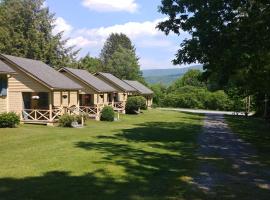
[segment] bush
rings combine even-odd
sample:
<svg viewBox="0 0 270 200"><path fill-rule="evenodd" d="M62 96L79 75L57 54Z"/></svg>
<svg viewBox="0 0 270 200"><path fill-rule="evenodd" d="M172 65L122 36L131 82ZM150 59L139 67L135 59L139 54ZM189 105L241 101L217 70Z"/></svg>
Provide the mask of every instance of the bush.
<svg viewBox="0 0 270 200"><path fill-rule="evenodd" d="M84 121L84 123L87 119L87 115L83 114L79 114L81 115L76 115L75 117L75 121L79 123L77 124L82 124L82 117Z"/></svg>
<svg viewBox="0 0 270 200"><path fill-rule="evenodd" d="M20 123L20 119L18 115L16 113L12 112L8 113L4 113L0 114L0 128L13 128Z"/></svg>
<svg viewBox="0 0 270 200"><path fill-rule="evenodd" d="M62 127L72 127L72 124L75 120L76 122L75 116L70 115L66 114L62 115L59 119L59 126Z"/></svg>
<svg viewBox="0 0 270 200"><path fill-rule="evenodd" d="M131 96L133 97L129 97L126 104L126 113L129 114L138 114L139 110L143 105L142 98L138 96ZM144 101L145 106L146 108L145 98Z"/></svg>
<svg viewBox="0 0 270 200"><path fill-rule="evenodd" d="M114 113L115 115L113 108L109 106L106 106L102 109L101 114L100 120L103 121L114 121Z"/></svg>
<svg viewBox="0 0 270 200"><path fill-rule="evenodd" d="M147 110L146 100L145 97L141 96L137 96L137 100L139 104L139 108L143 110Z"/></svg>

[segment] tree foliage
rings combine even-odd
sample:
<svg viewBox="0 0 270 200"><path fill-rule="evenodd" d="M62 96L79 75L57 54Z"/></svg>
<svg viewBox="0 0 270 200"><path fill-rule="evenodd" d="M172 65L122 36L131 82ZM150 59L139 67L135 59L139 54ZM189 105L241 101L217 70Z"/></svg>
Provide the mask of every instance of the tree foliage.
<svg viewBox="0 0 270 200"><path fill-rule="evenodd" d="M137 57L133 51L122 47L123 46L119 46L117 50L113 53L107 64L107 69L109 69L110 73L122 79L133 80L137 80L141 78L142 76L141 71L140 73L140 68Z"/></svg>
<svg viewBox="0 0 270 200"><path fill-rule="evenodd" d="M266 1L240 0L236 1L230 0L219 1L211 0L200 1L186 0L162 0L162 4L159 9L160 12L168 16L169 18L159 24L158 28L168 34L171 32L178 34L182 31L189 32L192 37L183 41L174 61L174 64L191 63L199 62L203 64L206 71L204 75L208 78L213 78L216 82L218 87L228 87L231 83L245 93L260 96L264 94L270 95L270 37L269 33L270 23L270 2Z"/></svg>
<svg viewBox="0 0 270 200"><path fill-rule="evenodd" d="M180 88L186 86L203 87L207 86L206 85L201 79L202 75L202 72L199 70L193 69L191 70L190 70L186 73L180 78L175 81L168 89L168 91L176 91Z"/></svg>
<svg viewBox="0 0 270 200"><path fill-rule="evenodd" d="M81 69L85 69L89 71L90 73L94 73L104 71L103 68L103 66L101 60L99 58L91 57L88 53L87 55L79 60L78 64L78 68Z"/></svg>
<svg viewBox="0 0 270 200"><path fill-rule="evenodd" d="M0 52L6 54L41 60L52 66L61 67L73 62L78 51L73 51L73 47L66 47L67 40L62 39L62 32L55 35L51 34L54 26L53 24L55 20L54 16L47 7L44 7L44 0L2 0L0 3Z"/></svg>
<svg viewBox="0 0 270 200"><path fill-rule="evenodd" d="M130 39L124 34L123 33L117 34L119 33L112 33L107 39L102 50L101 49L100 59L102 63L102 70L105 72L111 73L119 78L124 79L128 79L137 80L143 83L145 83L144 79L140 70L139 59L136 55L136 50Z"/></svg>
<svg viewBox="0 0 270 200"><path fill-rule="evenodd" d="M103 64L106 65L107 65L113 54L118 50L120 46L123 48L130 50L134 53L136 51L134 46L131 41L125 34L121 33L120 34L116 33L112 33L107 39L101 51L100 58Z"/></svg>

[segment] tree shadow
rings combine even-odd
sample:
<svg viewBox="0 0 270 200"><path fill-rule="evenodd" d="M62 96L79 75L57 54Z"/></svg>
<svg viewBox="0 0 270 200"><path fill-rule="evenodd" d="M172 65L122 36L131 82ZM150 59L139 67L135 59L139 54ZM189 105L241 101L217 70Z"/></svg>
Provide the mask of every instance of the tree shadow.
<svg viewBox="0 0 270 200"><path fill-rule="evenodd" d="M195 191L187 179L193 176L196 168L197 160L195 153L197 148L196 139L201 127L187 122L149 122L149 123L136 124L134 128L124 129L111 136L101 135L97 136L95 141L78 141L74 143L74 148L84 149L86 151L93 151L102 153L103 158L94 162L111 166L121 167L125 173L120 178L110 174L106 169L100 168L93 172L79 176L73 176L71 172L60 171L48 172L39 177L31 177L20 179L4 178L0 179L0 199L87 199L100 200L98 199L137 200L143 199L150 200L177 199L190 199L195 198L199 199L205 195L201 191Z"/></svg>

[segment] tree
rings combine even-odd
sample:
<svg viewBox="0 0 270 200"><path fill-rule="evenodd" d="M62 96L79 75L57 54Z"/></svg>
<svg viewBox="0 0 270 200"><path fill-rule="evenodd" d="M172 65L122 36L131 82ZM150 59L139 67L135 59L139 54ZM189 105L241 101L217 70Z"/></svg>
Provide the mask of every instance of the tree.
<svg viewBox="0 0 270 200"><path fill-rule="evenodd" d="M227 0L221 1L207 0L203 1L181 0L162 0L162 4L158 10L169 17L159 24L158 28L168 34L171 32L178 34L182 31L190 32L191 38L183 41L174 61L174 64L191 63L199 62L203 64L206 71L204 74L207 79L214 75L219 87L224 87L228 86L230 82L235 82L235 77L242 76L242 81L238 82L236 86L249 95L263 96L262 94L269 96L270 92L270 37L269 33L270 21L270 3L265 1L241 0L237 1Z"/></svg>
<svg viewBox="0 0 270 200"><path fill-rule="evenodd" d="M120 46L123 48L130 50L135 53L136 50L131 41L125 34L121 33L120 34L116 33L112 33L107 39L102 50L101 51L100 58L103 64L106 65L107 65L113 54L118 50L119 46Z"/></svg>
<svg viewBox="0 0 270 200"><path fill-rule="evenodd" d="M163 85L160 83L156 84L155 84L151 86L151 89L154 93L153 99L153 103L158 106L162 106L162 102L166 94L166 90L167 88Z"/></svg>
<svg viewBox="0 0 270 200"><path fill-rule="evenodd" d="M48 8L43 6L45 0L2 0L0 3L0 52L2 53L34 59L41 60L52 66L59 67L65 66L74 61L77 51L73 51L73 47L65 47L67 40L62 39L63 32L53 36L52 31L54 27L53 23L55 19L53 14L49 12Z"/></svg>
<svg viewBox="0 0 270 200"><path fill-rule="evenodd" d="M123 79L132 80L137 80L142 79L142 73L140 72L140 68L137 57L136 56L134 52L134 51L124 48L120 45L117 50L116 50L108 61L107 67L108 71L119 78Z"/></svg>
<svg viewBox="0 0 270 200"><path fill-rule="evenodd" d="M103 71L103 66L101 60L98 58L91 57L88 53L87 55L79 60L78 64L78 68L81 69L85 69L89 71L90 73L94 73Z"/></svg>
<svg viewBox="0 0 270 200"><path fill-rule="evenodd" d="M191 69L181 77L174 82L168 89L168 91L177 91L177 89L178 89L185 86L204 87L207 85L201 80L202 74L201 70Z"/></svg>

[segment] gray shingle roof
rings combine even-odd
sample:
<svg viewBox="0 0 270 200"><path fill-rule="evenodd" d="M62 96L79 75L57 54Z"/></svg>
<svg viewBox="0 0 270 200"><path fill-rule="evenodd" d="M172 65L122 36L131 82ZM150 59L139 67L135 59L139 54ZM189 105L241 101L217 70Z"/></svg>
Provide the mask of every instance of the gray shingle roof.
<svg viewBox="0 0 270 200"><path fill-rule="evenodd" d="M16 72L7 65L7 64L0 60L0 74L5 74L14 73Z"/></svg>
<svg viewBox="0 0 270 200"><path fill-rule="evenodd" d="M137 90L129 85L125 82L122 80L121 80L113 75L109 73L104 73L100 72L96 74L99 75L103 77L107 80L113 84L117 86L126 92L136 92Z"/></svg>
<svg viewBox="0 0 270 200"><path fill-rule="evenodd" d="M125 82L134 88L140 92L138 93L145 94L153 94L154 92L150 89L141 83L137 81L128 80L124 80Z"/></svg>
<svg viewBox="0 0 270 200"><path fill-rule="evenodd" d="M116 89L112 87L103 81L99 79L90 73L86 70L70 68L63 68L59 71L66 71L66 72L71 74L87 84L88 85L96 90L96 91L101 92L116 92Z"/></svg>
<svg viewBox="0 0 270 200"><path fill-rule="evenodd" d="M49 87L53 89L57 89L74 90L81 89L81 86L77 84L76 83L65 76L51 67L47 65L41 61L24 58L16 57L15 56L5 55L1 54L3 58L13 63L20 69L30 74L42 82Z"/></svg>

